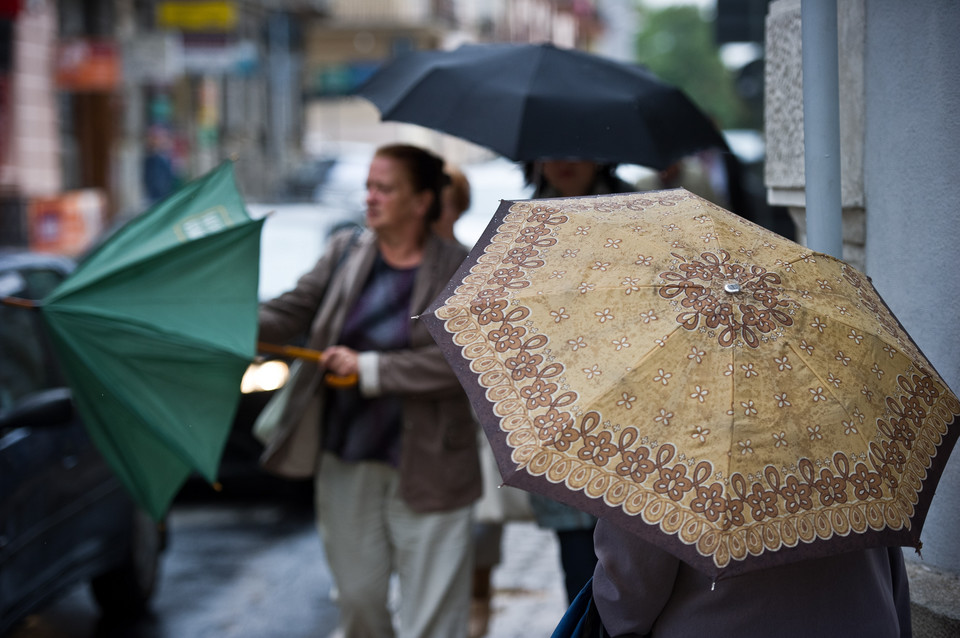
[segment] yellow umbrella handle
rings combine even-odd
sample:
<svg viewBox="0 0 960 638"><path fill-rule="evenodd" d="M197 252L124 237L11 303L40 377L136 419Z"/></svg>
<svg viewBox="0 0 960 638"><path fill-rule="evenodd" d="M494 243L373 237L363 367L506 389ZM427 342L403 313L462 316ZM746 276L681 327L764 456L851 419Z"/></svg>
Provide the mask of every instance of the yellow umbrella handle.
<svg viewBox="0 0 960 638"><path fill-rule="evenodd" d="M358 381L358 377L357 374L353 374L342 376L334 375L330 373L325 375L324 380L327 386L340 389L350 388L357 385Z"/></svg>
<svg viewBox="0 0 960 638"><path fill-rule="evenodd" d="M257 348L259 351L289 357L298 358L318 363L322 361L324 355L322 351L294 346L272 344L258 341ZM341 376L331 374L327 374L324 379L328 386L339 388L344 388L351 387L357 384L358 378L356 374Z"/></svg>
<svg viewBox="0 0 960 638"><path fill-rule="evenodd" d="M286 345L280 345L257 341L257 348L259 351L294 358L298 358L318 363L322 361L323 355L322 351Z"/></svg>

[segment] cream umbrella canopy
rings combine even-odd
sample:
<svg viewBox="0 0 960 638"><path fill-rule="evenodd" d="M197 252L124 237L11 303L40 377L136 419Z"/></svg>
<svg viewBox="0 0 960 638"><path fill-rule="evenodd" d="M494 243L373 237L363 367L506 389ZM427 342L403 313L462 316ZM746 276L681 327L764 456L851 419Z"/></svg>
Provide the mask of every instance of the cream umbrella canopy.
<svg viewBox="0 0 960 638"><path fill-rule="evenodd" d="M715 578L800 559L877 545L919 545L920 530L937 481L958 434L959 402L878 296L867 278L843 261L808 250L685 191L679 190L583 198L504 202L470 256L424 318L470 396L498 458L505 483L534 491L619 523Z"/></svg>

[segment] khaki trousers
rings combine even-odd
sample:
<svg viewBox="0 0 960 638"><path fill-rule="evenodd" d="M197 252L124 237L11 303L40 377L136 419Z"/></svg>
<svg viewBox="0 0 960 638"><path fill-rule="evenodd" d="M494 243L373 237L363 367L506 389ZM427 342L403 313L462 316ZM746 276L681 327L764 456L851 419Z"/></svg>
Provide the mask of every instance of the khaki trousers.
<svg viewBox="0 0 960 638"><path fill-rule="evenodd" d="M417 513L410 509L399 495L399 473L388 465L371 462L348 463L324 452L316 480L316 500L319 531L337 590L341 629L345 638L464 638L467 634L472 565L471 508L467 507L445 512ZM395 572L398 576L400 594L399 631L395 632L388 603L390 579Z"/></svg>

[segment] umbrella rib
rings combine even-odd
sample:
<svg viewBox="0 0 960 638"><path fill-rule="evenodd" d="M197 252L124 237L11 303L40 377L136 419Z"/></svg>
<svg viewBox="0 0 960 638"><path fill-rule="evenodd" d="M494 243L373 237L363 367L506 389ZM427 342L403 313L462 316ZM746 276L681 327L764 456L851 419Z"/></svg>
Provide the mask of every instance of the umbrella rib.
<svg viewBox="0 0 960 638"><path fill-rule="evenodd" d="M787 342L787 347L791 350L810 372L820 382L821 386L830 396L836 404L840 406L845 414L852 419L856 417L849 411L845 403L841 400L839 395L831 390L831 384L820 375L817 371L793 344L792 342ZM857 432L859 438L865 444L869 442L865 437L863 432L858 427Z"/></svg>
<svg viewBox="0 0 960 638"><path fill-rule="evenodd" d="M661 347L660 345L654 345L654 347L642 354L638 359L634 360L632 368L636 370L641 367L643 363L654 356ZM596 395L595 401L602 402L602 399L620 390L616 388L612 388L607 391ZM668 340L675 334L683 328L678 325L663 338L664 342ZM582 396L578 391L578 399ZM552 443L546 443L543 445L552 445Z"/></svg>
<svg viewBox="0 0 960 638"><path fill-rule="evenodd" d="M862 330L865 334L871 334L884 343L890 345L901 346L897 341L897 337L885 331L879 332L870 332L868 327L854 325L850 322L842 320L838 314L839 313L823 312L820 314L832 321L836 321L852 330ZM848 301L851 299L835 292L825 292L822 296L829 296L844 301ZM901 338L913 342L912 338L904 331ZM798 289L784 289L786 292L799 293Z"/></svg>
<svg viewBox="0 0 960 638"><path fill-rule="evenodd" d="M114 461L122 466L126 475L141 493L149 492L149 481L144 480L137 472L139 465L136 458L124 453L124 446L121 439L110 430L101 427L97 433L111 449L114 456ZM176 455L186 468L187 465L180 456L186 451L174 441L151 428L150 433L165 444L176 450ZM128 413L134 418L138 420L141 427L147 423L135 415L127 401L121 401Z"/></svg>
<svg viewBox="0 0 960 638"><path fill-rule="evenodd" d="M787 347L803 362L805 367L810 371L829 393L833 399L839 401L837 395L828 389L831 384L818 373L818 372L801 353L799 349L796 348L792 342L787 342Z"/></svg>
<svg viewBox="0 0 960 638"><path fill-rule="evenodd" d="M864 332L864 337L871 336L885 344L892 346L902 347L898 341L896 336L884 331L876 332L872 332L862 326L856 326L834 315L827 313L822 313L829 319L847 327L852 331L861 330ZM917 346L905 331L901 338L908 342L915 347Z"/></svg>
<svg viewBox="0 0 960 638"><path fill-rule="evenodd" d="M736 422L734 405L736 388L735 375L731 373L729 376L729 411L728 415L730 422L729 430L731 434L729 445L729 452L724 470L724 476L729 479L733 462L733 452L734 430ZM736 362L736 348L729 348L730 359L729 366L731 371L735 370ZM729 515L726 511L724 515Z"/></svg>
<svg viewBox="0 0 960 638"><path fill-rule="evenodd" d="M508 157L520 159L528 159L521 157L522 141L520 133L529 126L526 120L526 114L530 107L531 99L531 94L527 94L522 100L518 119L516 120L521 124L515 128L517 135L511 142L513 147L512 154L507 154ZM537 51L538 55L528 79L529 84L534 83L539 75L539 71L544 63L544 59L547 54L547 49L541 47Z"/></svg>
<svg viewBox="0 0 960 638"><path fill-rule="evenodd" d="M646 360L650 358L659 350L661 346L656 345L646 352L636 361L635 368L641 366ZM664 337L664 341L668 340L679 331L683 329L683 326L678 325Z"/></svg>

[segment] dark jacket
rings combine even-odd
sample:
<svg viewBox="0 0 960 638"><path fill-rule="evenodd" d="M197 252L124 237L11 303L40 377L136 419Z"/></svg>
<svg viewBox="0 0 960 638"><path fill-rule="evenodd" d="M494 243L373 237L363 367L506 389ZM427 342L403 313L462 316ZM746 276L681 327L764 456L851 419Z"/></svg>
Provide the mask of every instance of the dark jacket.
<svg viewBox="0 0 960 638"><path fill-rule="evenodd" d="M674 556L601 518L594 533L598 561L593 582L594 601L606 631L615 638L711 636L721 638L841 636L900 637L912 635L908 583L900 548L877 548L856 551L769 568L714 582Z"/></svg>

